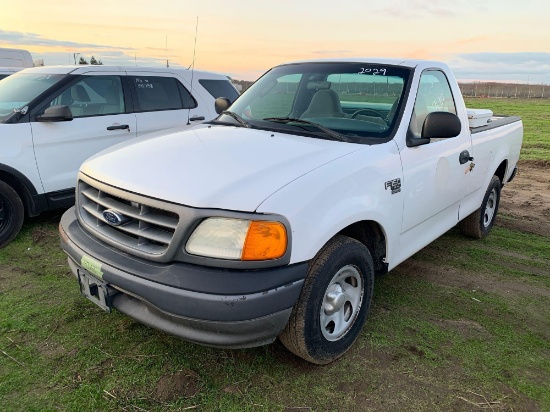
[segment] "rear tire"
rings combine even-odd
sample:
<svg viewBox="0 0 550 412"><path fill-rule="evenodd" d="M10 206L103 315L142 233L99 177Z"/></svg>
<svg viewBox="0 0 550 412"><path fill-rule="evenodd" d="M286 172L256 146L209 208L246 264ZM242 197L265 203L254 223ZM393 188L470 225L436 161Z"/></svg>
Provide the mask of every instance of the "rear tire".
<svg viewBox="0 0 550 412"><path fill-rule="evenodd" d="M374 282L374 271L372 258L366 246L357 240L339 235L329 241L310 263L308 271L300 297L293 309L289 322L279 337L281 341L289 351L310 362L317 364L327 364L341 356L348 350L358 337L365 322L372 298Z"/></svg>
<svg viewBox="0 0 550 412"><path fill-rule="evenodd" d="M480 208L460 222L459 223L459 227L464 234L471 237L479 239L486 237L489 233L495 221L497 214L499 205L501 189L501 181L497 176L493 176L488 187Z"/></svg>
<svg viewBox="0 0 550 412"><path fill-rule="evenodd" d="M24 206L17 192L10 186L0 180L0 248L2 248L14 239L19 232L22 226L24 218Z"/></svg>

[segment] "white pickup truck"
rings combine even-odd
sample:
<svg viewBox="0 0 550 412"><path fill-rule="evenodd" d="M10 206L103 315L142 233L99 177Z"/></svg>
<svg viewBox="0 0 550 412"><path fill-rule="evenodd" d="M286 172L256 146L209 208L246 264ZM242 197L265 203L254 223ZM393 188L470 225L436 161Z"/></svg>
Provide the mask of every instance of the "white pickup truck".
<svg viewBox="0 0 550 412"><path fill-rule="evenodd" d="M486 236L495 221L502 186L513 178L521 147L524 126L518 117L489 117L487 111L467 111L454 76L446 65L438 62L410 60L331 60L288 63L271 69L230 106L224 98L216 99L219 118L191 130L108 150L83 163L78 177L76 206L65 213L60 223L61 242L83 294L108 312L112 307L143 323L194 342L212 346L234 348L264 345L278 337L291 352L313 363L325 364L342 355L358 337L367 317L373 293L374 275L387 272L457 224L468 234L478 238Z"/></svg>
<svg viewBox="0 0 550 412"><path fill-rule="evenodd" d="M101 65L85 66L55 66L25 69L0 81L0 248L12 240L20 230L25 215L34 216L45 210L72 206L74 202L75 182L80 165L84 160L109 146L147 134L171 128L188 128L200 121L213 119L216 115L214 108L214 99L223 96L234 100L239 94L226 76L209 72L167 68L105 66Z"/></svg>

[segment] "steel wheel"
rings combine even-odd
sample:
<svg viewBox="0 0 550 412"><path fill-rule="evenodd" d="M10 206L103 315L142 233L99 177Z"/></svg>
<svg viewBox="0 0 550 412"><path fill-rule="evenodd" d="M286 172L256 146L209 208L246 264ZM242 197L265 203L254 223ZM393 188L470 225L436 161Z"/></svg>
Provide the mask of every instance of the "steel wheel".
<svg viewBox="0 0 550 412"><path fill-rule="evenodd" d="M310 262L300 297L294 307L287 325L279 337L285 347L298 356L314 364L327 364L341 356L347 351L358 337L365 322L372 298L374 282L374 270L372 258L368 249L364 244L354 239L341 235L337 235L329 241Z"/></svg>
<svg viewBox="0 0 550 412"><path fill-rule="evenodd" d="M329 284L325 292L320 312L320 324L322 333L325 338L330 341L334 341L338 340L346 334L354 323L357 316L360 311L363 295L364 288L361 276L357 268L351 265L347 265L338 271Z"/></svg>
<svg viewBox="0 0 550 412"><path fill-rule="evenodd" d="M479 239L483 238L488 235L496 219L498 211L501 188L501 184L500 180L497 176L493 176L490 182L480 207L474 212L459 222L459 227L464 234Z"/></svg>
<svg viewBox="0 0 550 412"><path fill-rule="evenodd" d="M495 214L497 203L496 198L497 200L497 196L496 189L493 188L487 200L483 218L483 223L484 227L488 227L492 222L494 214Z"/></svg>

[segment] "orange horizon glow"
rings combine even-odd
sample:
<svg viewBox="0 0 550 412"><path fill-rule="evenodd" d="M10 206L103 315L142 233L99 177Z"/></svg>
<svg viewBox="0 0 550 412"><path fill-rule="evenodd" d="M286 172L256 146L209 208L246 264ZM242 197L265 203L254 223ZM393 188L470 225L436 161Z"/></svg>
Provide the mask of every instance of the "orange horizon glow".
<svg viewBox="0 0 550 412"><path fill-rule="evenodd" d="M481 75L490 75L492 70L509 69L505 61L492 63L489 57L479 64L464 57L473 54L493 53L510 54L525 52L539 53L544 60L550 35L545 21L550 5L538 4L539 12L534 12L507 0L472 7L470 3L444 4L438 1L431 4L415 0L404 3L398 0L388 0L383 3L367 3L345 0L336 3L304 1L299 3L282 0L276 4L242 0L235 4L214 0L201 4L163 0L144 5L124 0L116 2L101 0L75 5L66 1L47 3L30 0L24 6L11 2L3 5L0 17L0 47L22 48L30 51L34 59L44 59L46 65L74 63L73 53L77 53L89 60L92 55L106 64L134 65L165 65L167 59L171 65L189 67L193 61L196 22L199 17L195 67L227 74L237 79L254 80L272 66L288 61L332 57L381 57L441 60L464 70L464 76L472 77L471 70L478 70ZM536 71L519 61L517 73L510 73L510 81L521 80L530 75L534 81L546 81L542 70L538 80ZM544 64L550 66L550 57Z"/></svg>

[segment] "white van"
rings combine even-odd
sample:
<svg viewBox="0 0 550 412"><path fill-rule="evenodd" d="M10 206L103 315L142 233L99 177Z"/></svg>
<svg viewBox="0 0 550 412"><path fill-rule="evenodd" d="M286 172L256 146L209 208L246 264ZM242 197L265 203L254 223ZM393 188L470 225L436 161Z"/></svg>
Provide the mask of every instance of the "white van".
<svg viewBox="0 0 550 412"><path fill-rule="evenodd" d="M0 48L0 80L16 72L25 68L33 67L33 61L31 55L28 51L20 49L16 49Z"/></svg>
<svg viewBox="0 0 550 412"><path fill-rule="evenodd" d="M232 101L239 95L226 76L209 72L170 68L95 66L54 66L25 69L0 81L0 138L2 145L0 152L0 248L16 236L22 224L24 215L33 216L45 210L71 206L74 202L75 181L79 167L84 160L109 146L161 130L190 127L205 120L213 119L216 115L214 104L216 97L225 97Z"/></svg>
<svg viewBox="0 0 550 412"><path fill-rule="evenodd" d="M30 53L26 50L20 49L16 49L0 48L0 67L5 68L9 67L28 68L33 67L33 61Z"/></svg>

